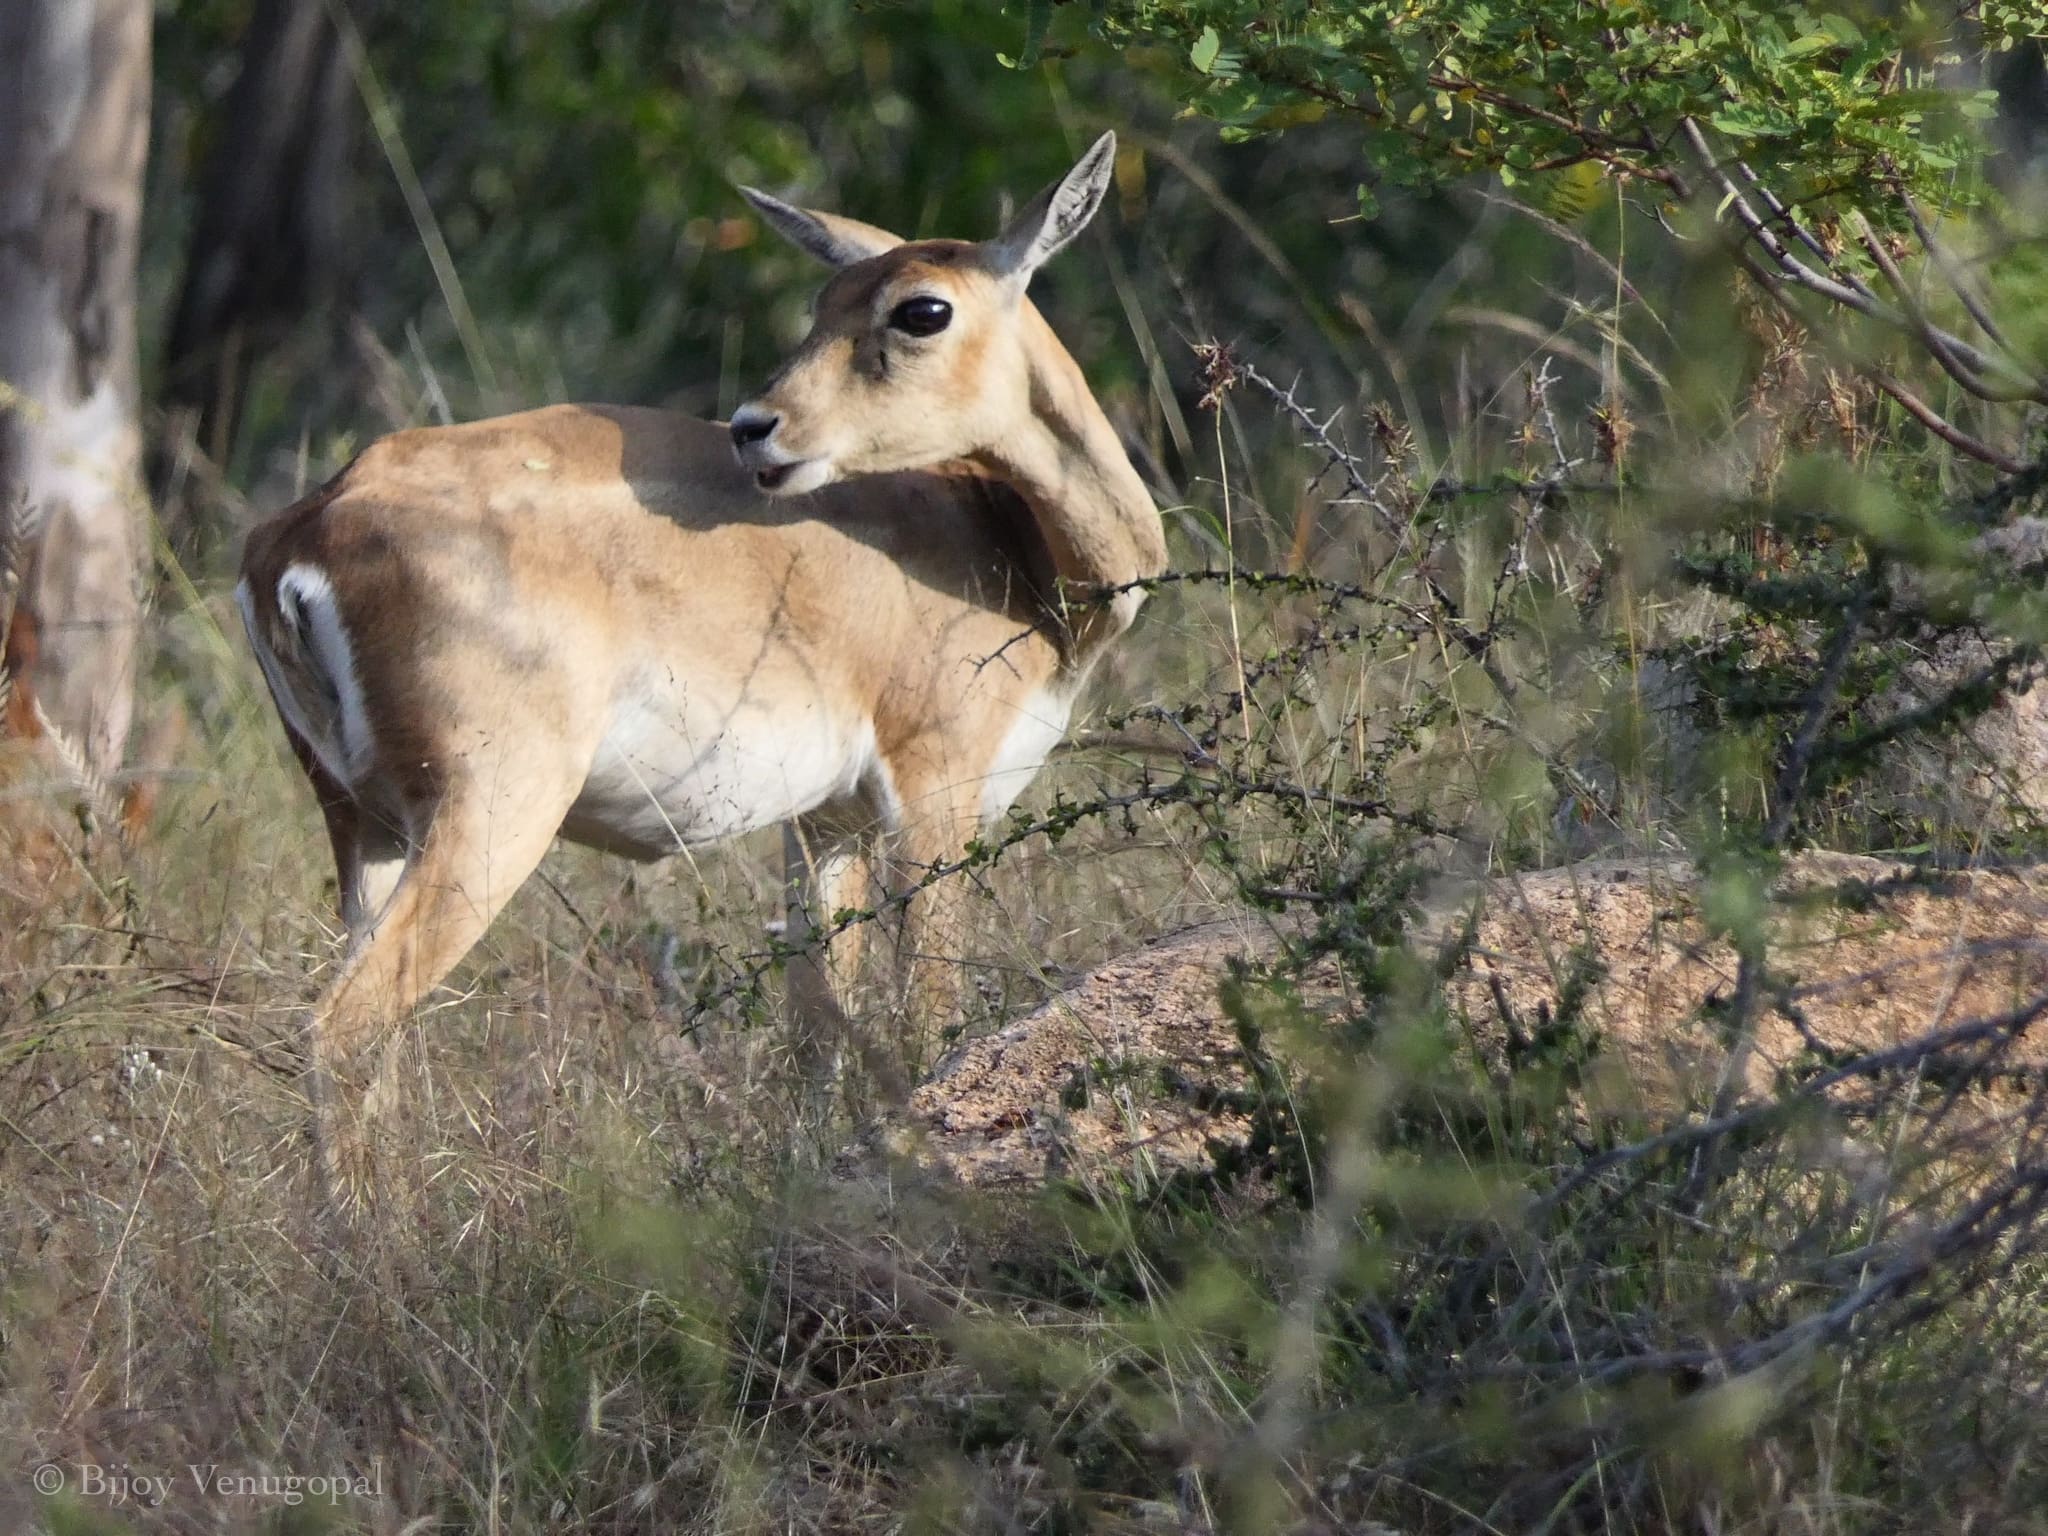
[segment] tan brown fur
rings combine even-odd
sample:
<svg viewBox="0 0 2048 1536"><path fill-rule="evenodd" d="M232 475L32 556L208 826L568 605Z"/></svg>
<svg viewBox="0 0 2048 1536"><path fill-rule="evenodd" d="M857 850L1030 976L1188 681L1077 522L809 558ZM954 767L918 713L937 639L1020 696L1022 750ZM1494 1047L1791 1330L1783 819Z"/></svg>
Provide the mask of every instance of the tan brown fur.
<svg viewBox="0 0 2048 1536"><path fill-rule="evenodd" d="M35 699L32 676L40 654L39 638L33 612L16 607L4 635L4 649L0 649L0 670L8 680L4 716L0 716L0 733L21 740L35 739L42 735Z"/></svg>
<svg viewBox="0 0 2048 1536"><path fill-rule="evenodd" d="M341 1085L326 1128L335 1145L352 1145L353 1099L372 1070L367 1047L459 961L558 835L643 858L761 824L785 782L839 771L839 740L858 779L790 805L791 939L807 947L790 965L800 1050L819 1061L837 1048L850 955L815 942L836 909L868 906L875 861L888 855L900 880L959 852L990 808L1043 760L1031 714L1056 697L1059 716L1096 656L1132 619L1137 594L1066 610L1059 582L1117 586L1157 573L1166 557L1157 514L1075 366L1021 292L989 275L983 248L951 242L904 246L869 225L802 215L866 251L826 287L813 335L762 398L791 438L838 436L836 479L805 495L764 496L719 425L646 409L569 406L382 439L325 487L252 533L243 559L245 618L330 826L353 953L313 1014L316 1082ZM963 321L945 367L923 367L877 327L874 308L903 284L945 280ZM696 812L696 774L731 745L760 770L698 796L721 831L649 836L645 806L619 800L618 766L678 776L661 794ZM360 762L345 763L350 708L312 611L338 611L372 743ZM940 886L910 904L906 949L948 954L953 922ZM663 709L699 722L673 761L635 754L669 725ZM929 966L924 981L943 1010L950 966Z"/></svg>

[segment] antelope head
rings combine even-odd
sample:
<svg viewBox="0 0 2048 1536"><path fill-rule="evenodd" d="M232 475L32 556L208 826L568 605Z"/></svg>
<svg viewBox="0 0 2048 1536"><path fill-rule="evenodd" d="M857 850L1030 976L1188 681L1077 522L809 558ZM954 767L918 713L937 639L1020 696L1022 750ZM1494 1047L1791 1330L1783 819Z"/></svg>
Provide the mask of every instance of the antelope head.
<svg viewBox="0 0 2048 1536"><path fill-rule="evenodd" d="M1024 294L1034 272L1080 233L1099 207L1111 176L1116 138L1106 132L1065 176L1042 192L994 239L979 243L949 240L906 241L865 223L789 205L752 189L740 189L769 223L793 243L835 269L817 301L812 331L762 393L736 410L730 428L738 458L770 495L799 495L849 475L916 469L949 460L982 457L1033 411L1033 360L1053 337Z"/></svg>

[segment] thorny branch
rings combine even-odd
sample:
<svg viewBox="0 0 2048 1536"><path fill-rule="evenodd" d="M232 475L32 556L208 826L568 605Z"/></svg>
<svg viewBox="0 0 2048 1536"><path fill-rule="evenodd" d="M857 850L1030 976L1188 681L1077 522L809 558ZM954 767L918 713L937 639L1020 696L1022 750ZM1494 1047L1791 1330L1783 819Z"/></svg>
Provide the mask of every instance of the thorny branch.
<svg viewBox="0 0 2048 1536"><path fill-rule="evenodd" d="M1990 314L1950 252L1934 233L1926 221L1917 201L1909 194L1903 194L1902 199L1917 237L1971 318L1992 342L2010 353L2010 346L2002 329Z"/></svg>
<svg viewBox="0 0 2048 1536"><path fill-rule="evenodd" d="M1311 479L1312 488L1336 469L1344 481L1342 495L1329 501L1330 506L1361 505L1372 511L1386 531L1405 539L1411 523L1387 505L1383 492L1387 474L1398 472L1401 466L1393 465L1377 480L1368 478L1363 463L1335 435L1342 408L1334 409L1320 418L1297 398L1299 379L1284 390L1255 367L1214 342L1195 348L1210 380L1203 404L1212 407L1228 389L1240 382L1251 385L1270 400L1300 428L1304 444L1326 455L1324 467Z"/></svg>
<svg viewBox="0 0 2048 1536"><path fill-rule="evenodd" d="M1452 830L1425 814L1402 809L1385 800L1343 794L1279 778L1248 780L1230 774L1205 753L1206 764L1218 770L1206 777L1190 772L1175 779L1081 801L1062 801L1037 818L1012 826L997 841L973 843L961 857L922 866L915 879L899 886L872 907L837 912L802 944L776 943L724 982L700 991L691 1002L689 1029L698 1027L712 1008L758 992L765 979L791 956L828 942L851 929L902 911L923 892L941 881L962 877L992 866L1009 850L1027 842L1060 837L1085 823L1141 809L1191 805L1215 808L1263 800L1320 808L1353 817L1377 820L1426 836L1455 836Z"/></svg>
<svg viewBox="0 0 2048 1536"><path fill-rule="evenodd" d="M1147 708L1116 718L1113 728L1135 719L1158 719L1185 739L1180 778L1056 807L1038 819L1011 827L997 842L972 846L962 858L928 867L872 908L838 913L805 941L826 944L845 930L899 911L939 880L968 876L1025 840L1060 837L1084 821L1179 805L1213 808L1261 798L1385 822L1415 834L1460 840L1459 828L1375 796L1344 794L1270 773L1234 771L1218 757L1213 741L1188 732L1189 712ZM1406 539L1421 508L1485 490L1515 494L1531 509L1565 493L1585 459L1569 454L1547 392L1555 381L1547 363L1531 378L1532 428L1551 448L1551 461L1535 472L1474 487L1440 476L1418 491L1399 452L1384 451L1385 465L1376 475L1337 435L1338 413L1319 414L1223 346L1198 347L1208 369L1213 402L1230 388L1248 384L1273 401L1326 458L1312 484L1338 473L1344 483L1328 506L1369 508L1385 530ZM1315 596L1329 609L1347 602L1380 608L1394 617L1370 627L1373 639L1432 636L1482 669L1503 701L1512 704L1518 689L1492 652L1505 634L1503 593L1530 573L1525 548L1531 524L1527 515L1494 584L1486 628L1473 629L1440 579L1418 565L1416 574L1427 600L1411 602L1384 585L1333 580L1302 571L1275 572L1242 567L1175 571L1063 597L1070 604L1103 603L1127 592L1219 583L1252 592ZM1284 670L1300 671L1310 657L1339 645L1362 643L1365 627L1316 622L1301 640L1248 667L1241 689L1209 712L1235 713L1250 691ZM700 1020L711 1008L754 991L798 947L778 942L723 982L698 992L690 1016ZM1615 814L1595 787L1567 764L1551 762L1576 797L1612 821ZM1376 426L1384 450L1397 449L1406 438L1387 421ZM1527 737L1513 722L1491 714L1487 720L1520 740Z"/></svg>

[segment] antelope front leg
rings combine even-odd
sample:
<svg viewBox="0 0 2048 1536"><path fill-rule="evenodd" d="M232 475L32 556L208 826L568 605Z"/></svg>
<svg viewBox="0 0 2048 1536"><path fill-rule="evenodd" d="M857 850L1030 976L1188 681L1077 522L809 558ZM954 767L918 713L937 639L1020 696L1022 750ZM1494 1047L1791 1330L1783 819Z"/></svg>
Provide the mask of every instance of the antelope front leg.
<svg viewBox="0 0 2048 1536"><path fill-rule="evenodd" d="M898 929L897 981L903 1024L896 1045L898 1074L906 1085L930 1065L944 1032L959 1021L964 990L963 958L968 888L960 873L943 873L961 857L979 821L972 799L949 788L920 801L916 818L906 822L896 835L891 862L891 885L898 894L908 898Z"/></svg>
<svg viewBox="0 0 2048 1536"><path fill-rule="evenodd" d="M793 1060L798 1070L803 1117L808 1127L823 1124L842 1073L847 1049L853 1042L852 1000L869 924L859 922L836 934L831 931L840 912L871 910L875 900L873 836L828 828L804 818L785 829L786 941L792 948L786 972L788 1022Z"/></svg>

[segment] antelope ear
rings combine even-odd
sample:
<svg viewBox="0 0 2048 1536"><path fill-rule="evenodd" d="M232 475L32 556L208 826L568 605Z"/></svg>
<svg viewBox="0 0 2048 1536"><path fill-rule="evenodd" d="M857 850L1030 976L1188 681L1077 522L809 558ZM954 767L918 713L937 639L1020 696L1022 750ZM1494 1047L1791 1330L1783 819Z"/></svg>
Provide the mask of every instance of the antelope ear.
<svg viewBox="0 0 2048 1536"><path fill-rule="evenodd" d="M987 247L990 266L998 274L1013 279L1020 289L1028 282L1031 274L1076 237L1097 212L1111 179L1116 143L1114 132L1105 132L1062 179L1034 198Z"/></svg>
<svg viewBox="0 0 2048 1536"><path fill-rule="evenodd" d="M903 244L901 238L884 230L853 219L796 207L752 188L741 186L738 190L777 232L817 259L834 268L848 266Z"/></svg>

